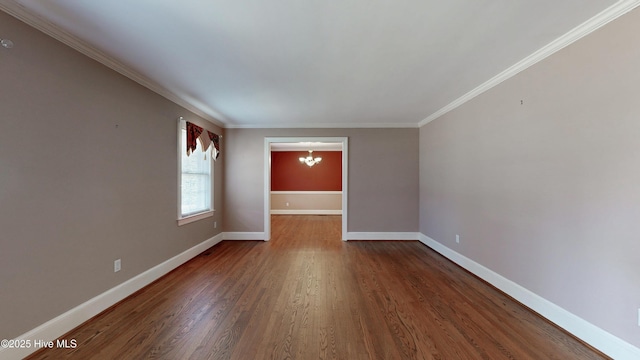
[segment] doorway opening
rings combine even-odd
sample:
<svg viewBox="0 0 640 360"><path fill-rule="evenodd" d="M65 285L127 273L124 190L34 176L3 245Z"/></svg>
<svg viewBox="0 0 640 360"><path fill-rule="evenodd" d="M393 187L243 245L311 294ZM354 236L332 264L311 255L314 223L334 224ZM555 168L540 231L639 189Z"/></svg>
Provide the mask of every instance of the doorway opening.
<svg viewBox="0 0 640 360"><path fill-rule="evenodd" d="M338 146L341 151L342 176L341 181L341 204L342 220L341 239L345 242L347 238L348 210L347 202L348 196L348 137L266 137L264 145L264 229L264 240L267 241L271 239L271 187L272 151L274 147L286 147L300 151L314 150L309 148L314 146L320 148L330 146ZM303 167L308 165L300 164Z"/></svg>
<svg viewBox="0 0 640 360"><path fill-rule="evenodd" d="M271 215L271 238L269 242L271 247L292 250L341 250L345 242L341 240L341 215L278 215Z"/></svg>

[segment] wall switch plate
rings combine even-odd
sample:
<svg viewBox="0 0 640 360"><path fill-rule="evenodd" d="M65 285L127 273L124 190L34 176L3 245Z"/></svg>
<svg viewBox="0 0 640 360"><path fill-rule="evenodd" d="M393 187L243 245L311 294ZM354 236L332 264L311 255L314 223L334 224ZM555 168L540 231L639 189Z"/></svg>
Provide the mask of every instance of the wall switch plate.
<svg viewBox="0 0 640 360"><path fill-rule="evenodd" d="M456 243L460 243L460 237L457 233L456 236Z"/></svg>
<svg viewBox="0 0 640 360"><path fill-rule="evenodd" d="M289 207L289 202L286 202L285 206L286 204L286 207Z"/></svg>
<svg viewBox="0 0 640 360"><path fill-rule="evenodd" d="M640 326L640 307L638 310L638 326Z"/></svg>
<svg viewBox="0 0 640 360"><path fill-rule="evenodd" d="M214 228L217 228L217 223L218 222L214 221Z"/></svg>
<svg viewBox="0 0 640 360"><path fill-rule="evenodd" d="M114 261L114 272L119 272L121 269L121 259L118 259Z"/></svg>

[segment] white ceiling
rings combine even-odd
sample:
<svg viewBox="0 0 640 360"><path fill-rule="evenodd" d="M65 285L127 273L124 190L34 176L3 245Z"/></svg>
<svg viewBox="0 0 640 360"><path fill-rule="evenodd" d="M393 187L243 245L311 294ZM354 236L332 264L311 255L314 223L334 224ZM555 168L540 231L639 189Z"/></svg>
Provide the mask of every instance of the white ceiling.
<svg viewBox="0 0 640 360"><path fill-rule="evenodd" d="M594 29L636 6L637 0L403 0L109 0L0 0L0 8L71 45L174 101L226 127L414 127L429 120L545 56L527 57L557 39L570 39L561 44L545 48L554 51ZM568 35L564 35L585 22L589 23Z"/></svg>

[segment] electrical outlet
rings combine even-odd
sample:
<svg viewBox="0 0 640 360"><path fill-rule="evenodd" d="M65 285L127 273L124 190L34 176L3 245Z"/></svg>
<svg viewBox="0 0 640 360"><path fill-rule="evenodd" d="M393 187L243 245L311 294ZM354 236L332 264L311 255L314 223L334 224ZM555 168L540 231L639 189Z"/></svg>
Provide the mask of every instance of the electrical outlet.
<svg viewBox="0 0 640 360"><path fill-rule="evenodd" d="M114 261L114 272L119 272L121 269L121 259L118 259Z"/></svg>
<svg viewBox="0 0 640 360"><path fill-rule="evenodd" d="M286 204L286 207L289 207L289 202L286 202L285 206Z"/></svg>
<svg viewBox="0 0 640 360"><path fill-rule="evenodd" d="M640 326L640 307L638 310L638 326Z"/></svg>
<svg viewBox="0 0 640 360"><path fill-rule="evenodd" d="M214 228L217 228L217 223L218 222L214 221Z"/></svg>
<svg viewBox="0 0 640 360"><path fill-rule="evenodd" d="M460 243L460 237L457 233L456 236L456 243Z"/></svg>

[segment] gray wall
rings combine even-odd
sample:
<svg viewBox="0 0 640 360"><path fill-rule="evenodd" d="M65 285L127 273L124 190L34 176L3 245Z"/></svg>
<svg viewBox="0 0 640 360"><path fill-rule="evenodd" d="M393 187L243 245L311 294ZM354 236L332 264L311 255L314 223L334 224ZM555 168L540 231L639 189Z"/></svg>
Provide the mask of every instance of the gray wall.
<svg viewBox="0 0 640 360"><path fill-rule="evenodd" d="M348 162L348 232L414 232L418 230L418 128L406 128L404 129L227 129L226 143L228 155L226 160L225 179L226 188L225 197L224 230L232 232L264 232L264 183L263 179L264 165L264 137L349 137Z"/></svg>
<svg viewBox="0 0 640 360"><path fill-rule="evenodd" d="M0 34L17 44L12 50L0 49L0 302L0 338L14 338L218 233L212 221L224 222L224 231L263 231L263 137L302 136L349 136L349 231L377 232L419 231L638 347L637 310L640 306L640 225L640 154L639 49L640 11L635 11L437 120L419 129L228 129L224 135L222 157L216 164L216 217L176 227L177 190L176 119L181 116L214 130L221 130L172 103L1 12ZM123 270L115 275L112 269L115 258L122 258ZM461 234L461 244L454 243L455 234Z"/></svg>
<svg viewBox="0 0 640 360"><path fill-rule="evenodd" d="M635 10L524 72L420 129L420 232L510 279L588 321L636 346L640 346L640 329L637 322L640 305L640 113L640 10ZM462 236L460 244L455 243L455 234Z"/></svg>
<svg viewBox="0 0 640 360"><path fill-rule="evenodd" d="M220 131L215 127L178 106L7 15L0 11L0 35L15 41L14 49L0 48L0 338L14 338L148 269L215 235L220 229L213 229L213 221L221 222L220 210L216 217L179 227L176 222L177 212L177 118L181 116ZM224 152L216 166L216 208L221 208ZM113 273L113 260L122 258L122 272Z"/></svg>

